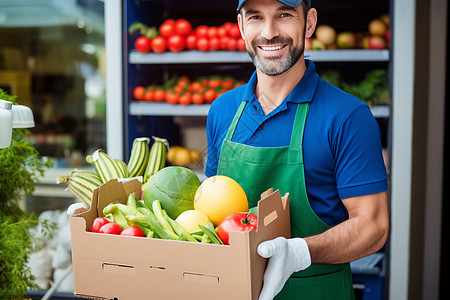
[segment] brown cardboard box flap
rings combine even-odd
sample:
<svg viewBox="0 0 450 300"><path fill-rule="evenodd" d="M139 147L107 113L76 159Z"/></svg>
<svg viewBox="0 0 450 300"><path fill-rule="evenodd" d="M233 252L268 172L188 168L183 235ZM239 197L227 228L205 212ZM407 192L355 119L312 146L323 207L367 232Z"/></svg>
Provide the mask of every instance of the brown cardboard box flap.
<svg viewBox="0 0 450 300"><path fill-rule="evenodd" d="M93 199L93 207L99 208L71 217L72 252L74 273L74 294L82 297L113 299L222 299L257 299L261 289L266 260L256 253L257 245L262 241L280 236L290 237L289 210L287 195L282 201L279 191L272 192L259 201L258 206L259 223L257 231L235 232L230 234L230 245L218 245L179 241L130 237L93 233L88 231L101 208L114 201L123 201L130 192L140 193L140 186L123 184L116 181L111 181L104 185L94 194L97 198Z"/></svg>

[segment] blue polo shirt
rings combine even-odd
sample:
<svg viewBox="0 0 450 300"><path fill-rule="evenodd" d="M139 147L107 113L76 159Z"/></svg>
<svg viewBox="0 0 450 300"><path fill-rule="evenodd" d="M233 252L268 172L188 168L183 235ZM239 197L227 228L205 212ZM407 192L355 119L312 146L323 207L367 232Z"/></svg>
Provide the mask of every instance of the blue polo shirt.
<svg viewBox="0 0 450 300"><path fill-rule="evenodd" d="M263 110L254 93L257 80L256 71L251 77L248 83L224 94L212 103L207 120L208 155L205 172L208 177L216 174L222 143L238 107L243 100L248 101L237 126L232 141L258 147L273 147L286 146L290 144L293 123L298 103L310 102L310 108L305 127L303 142L303 149L306 187L309 201L312 208L322 221L331 226L338 224L347 219L348 214L340 199L382 192L388 188L386 171L382 155L381 136L379 127L367 104L321 79L316 72L314 64L306 59L307 72L294 89L277 108L265 115Z"/></svg>

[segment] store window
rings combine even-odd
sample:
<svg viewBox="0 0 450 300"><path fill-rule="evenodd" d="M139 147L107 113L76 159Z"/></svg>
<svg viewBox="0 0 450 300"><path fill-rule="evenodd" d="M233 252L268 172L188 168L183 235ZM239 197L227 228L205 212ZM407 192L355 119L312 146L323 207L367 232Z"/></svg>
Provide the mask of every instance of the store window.
<svg viewBox="0 0 450 300"><path fill-rule="evenodd" d="M106 101L105 96L105 53L104 2L100 0L38 0L16 0L14 1L0 1L0 88L18 96L19 103L32 108L36 125L31 131L30 139L41 155L54 158L56 167L64 167L71 168L86 165L84 157L98 148L105 148L106 143L105 122Z"/></svg>

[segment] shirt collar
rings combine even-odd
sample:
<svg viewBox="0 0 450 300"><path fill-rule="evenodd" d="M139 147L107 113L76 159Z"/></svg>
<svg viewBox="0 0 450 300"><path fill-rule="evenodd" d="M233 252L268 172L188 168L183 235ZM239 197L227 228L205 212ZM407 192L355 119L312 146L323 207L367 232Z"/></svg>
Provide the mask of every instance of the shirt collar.
<svg viewBox="0 0 450 300"><path fill-rule="evenodd" d="M312 102L313 98L319 78L319 77L315 70L315 65L311 60L305 59L305 63L307 68L305 73L301 80L286 98L283 102L291 102L295 103ZM257 79L256 70L252 75L247 84L244 94L243 100L251 102L257 100L254 92L256 87ZM282 103L284 107L287 104Z"/></svg>

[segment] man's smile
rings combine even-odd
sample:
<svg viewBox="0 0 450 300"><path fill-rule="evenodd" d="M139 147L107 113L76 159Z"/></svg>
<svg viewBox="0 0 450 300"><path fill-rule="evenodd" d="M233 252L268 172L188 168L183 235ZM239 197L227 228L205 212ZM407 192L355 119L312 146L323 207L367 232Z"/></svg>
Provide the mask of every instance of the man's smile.
<svg viewBox="0 0 450 300"><path fill-rule="evenodd" d="M286 47L286 43L285 45L269 46L257 46L261 49L265 51L276 51L281 49L285 47Z"/></svg>

